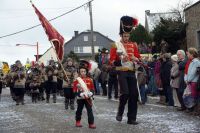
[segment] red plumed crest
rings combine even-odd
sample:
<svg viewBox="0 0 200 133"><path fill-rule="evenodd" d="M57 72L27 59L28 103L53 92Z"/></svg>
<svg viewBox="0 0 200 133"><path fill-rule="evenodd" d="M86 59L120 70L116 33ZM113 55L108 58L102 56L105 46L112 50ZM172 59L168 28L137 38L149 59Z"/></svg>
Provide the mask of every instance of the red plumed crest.
<svg viewBox="0 0 200 133"><path fill-rule="evenodd" d="M134 18L133 19L133 25L135 28L138 24L138 19Z"/></svg>

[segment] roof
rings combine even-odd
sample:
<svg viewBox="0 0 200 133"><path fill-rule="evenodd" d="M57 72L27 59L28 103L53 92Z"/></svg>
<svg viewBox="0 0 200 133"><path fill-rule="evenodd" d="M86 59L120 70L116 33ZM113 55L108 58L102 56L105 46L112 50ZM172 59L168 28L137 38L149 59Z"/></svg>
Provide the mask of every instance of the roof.
<svg viewBox="0 0 200 133"><path fill-rule="evenodd" d="M74 37L65 43L65 44L69 43L74 40L78 37L82 35L82 34L86 34L91 33L90 31L86 31L82 32L75 37ZM94 33L99 34L104 37L111 41L111 42L115 42L109 38L108 37L104 35L99 32L95 31L92 32Z"/></svg>
<svg viewBox="0 0 200 133"><path fill-rule="evenodd" d="M40 55L38 60L50 50L51 50L52 46L51 47L47 49L44 53Z"/></svg>
<svg viewBox="0 0 200 133"><path fill-rule="evenodd" d="M72 41L83 34L87 34L91 32L89 31L85 31L80 33L75 37L74 37L65 43L66 44ZM114 41L102 34L96 31L93 31L94 33L99 34L104 37L106 38L112 42L114 42ZM39 59L49 51L52 47L52 45L50 48L45 51L45 53L40 56ZM86 56L88 56L87 54Z"/></svg>
<svg viewBox="0 0 200 133"><path fill-rule="evenodd" d="M183 10L186 11L195 6L199 4L200 2L200 0L198 1L192 5L188 7L185 9Z"/></svg>

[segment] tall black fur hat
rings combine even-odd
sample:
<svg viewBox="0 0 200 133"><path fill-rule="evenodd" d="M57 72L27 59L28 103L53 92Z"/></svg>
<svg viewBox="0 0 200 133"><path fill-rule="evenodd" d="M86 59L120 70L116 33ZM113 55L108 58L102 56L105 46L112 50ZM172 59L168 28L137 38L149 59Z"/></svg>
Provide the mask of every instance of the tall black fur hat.
<svg viewBox="0 0 200 133"><path fill-rule="evenodd" d="M139 21L135 18L128 16L122 16L120 20L120 33L118 34L122 35L124 33L131 33L132 29L137 26L138 22Z"/></svg>
<svg viewBox="0 0 200 133"><path fill-rule="evenodd" d="M85 60L81 60L79 63L79 70L82 68L86 69L88 72L90 65L90 63L89 62Z"/></svg>

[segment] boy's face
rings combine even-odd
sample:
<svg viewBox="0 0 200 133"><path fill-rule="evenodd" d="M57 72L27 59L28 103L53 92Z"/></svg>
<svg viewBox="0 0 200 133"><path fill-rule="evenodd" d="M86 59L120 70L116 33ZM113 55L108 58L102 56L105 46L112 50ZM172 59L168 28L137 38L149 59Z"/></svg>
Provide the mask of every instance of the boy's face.
<svg viewBox="0 0 200 133"><path fill-rule="evenodd" d="M86 76L86 69L82 68L80 70L80 75L82 76Z"/></svg>
<svg viewBox="0 0 200 133"><path fill-rule="evenodd" d="M123 33L122 36L122 41L126 43L129 41L130 35L129 33Z"/></svg>
<svg viewBox="0 0 200 133"><path fill-rule="evenodd" d="M68 66L72 66L73 65L72 61L68 61L67 65L68 63Z"/></svg>

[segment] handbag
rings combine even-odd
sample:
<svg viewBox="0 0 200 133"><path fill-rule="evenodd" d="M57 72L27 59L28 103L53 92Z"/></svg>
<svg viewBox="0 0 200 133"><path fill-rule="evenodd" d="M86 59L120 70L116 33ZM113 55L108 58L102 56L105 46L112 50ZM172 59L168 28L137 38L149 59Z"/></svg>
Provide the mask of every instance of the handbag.
<svg viewBox="0 0 200 133"><path fill-rule="evenodd" d="M192 94L190 85L188 84L186 87L185 91L184 89L183 100L184 104L187 108L191 108L195 106L196 104L196 102L195 98L190 94Z"/></svg>

